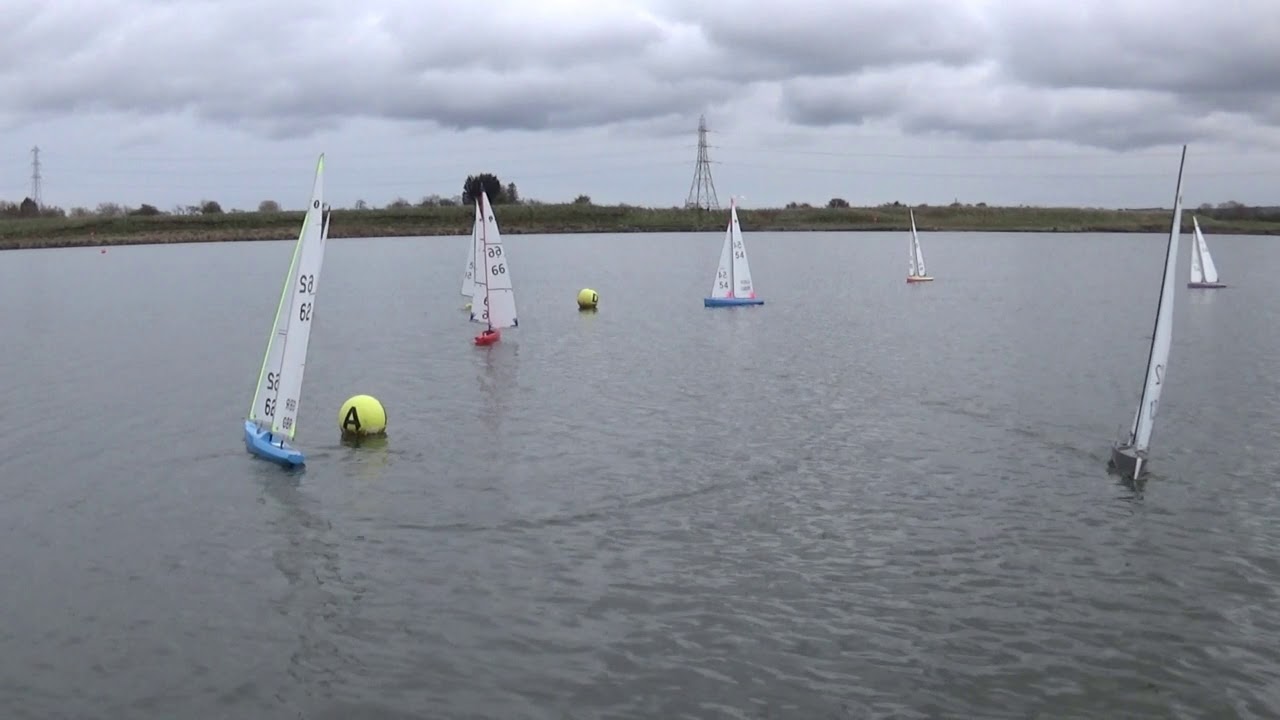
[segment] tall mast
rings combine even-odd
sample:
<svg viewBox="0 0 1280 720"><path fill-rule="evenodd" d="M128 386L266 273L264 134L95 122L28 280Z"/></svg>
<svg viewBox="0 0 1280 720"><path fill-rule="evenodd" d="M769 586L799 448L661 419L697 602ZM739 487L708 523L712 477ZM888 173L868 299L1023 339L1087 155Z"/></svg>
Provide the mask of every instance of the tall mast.
<svg viewBox="0 0 1280 720"><path fill-rule="evenodd" d="M1140 419L1145 412L1144 405L1146 401L1147 389L1155 348L1160 319L1160 312L1164 299L1164 290L1168 275L1168 266L1175 242L1181 232L1180 213L1182 176L1185 163L1186 145L1183 144L1175 193L1173 216L1171 223L1171 234L1167 243L1165 263L1163 267L1161 287L1149 350L1148 360L1144 374L1144 379L1137 412L1135 416L1130 435L1130 444L1136 442Z"/></svg>
<svg viewBox="0 0 1280 720"><path fill-rule="evenodd" d="M487 216L488 212L487 199L487 195L482 191L479 201L481 212L481 223L482 258L484 262L485 292L484 309L487 325L489 330L493 330L492 318L490 310L489 273L487 246Z"/></svg>

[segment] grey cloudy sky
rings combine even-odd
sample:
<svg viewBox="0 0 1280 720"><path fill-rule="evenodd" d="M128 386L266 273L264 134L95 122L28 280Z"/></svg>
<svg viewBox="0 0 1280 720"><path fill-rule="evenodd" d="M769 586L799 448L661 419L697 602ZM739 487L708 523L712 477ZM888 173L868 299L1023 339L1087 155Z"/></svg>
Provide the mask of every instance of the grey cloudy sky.
<svg viewBox="0 0 1280 720"><path fill-rule="evenodd" d="M420 0L6 0L0 26L0 198L19 199L30 191L30 147L41 146L45 203L68 207L109 201L162 207L215 198L225 207L252 208L268 197L295 209L306 201L315 155L326 151L328 196L335 206L457 194L467 173L491 171L529 197L556 203L586 192L597 202L668 206L683 203L693 177L698 114L708 118L715 185L723 204L736 193L751 207L843 197L855 204L979 202L1006 204L1122 206L1169 206L1181 142L1189 143L1185 201L1280 204L1280 3L1275 0L772 0L491 0L475 3Z"/></svg>

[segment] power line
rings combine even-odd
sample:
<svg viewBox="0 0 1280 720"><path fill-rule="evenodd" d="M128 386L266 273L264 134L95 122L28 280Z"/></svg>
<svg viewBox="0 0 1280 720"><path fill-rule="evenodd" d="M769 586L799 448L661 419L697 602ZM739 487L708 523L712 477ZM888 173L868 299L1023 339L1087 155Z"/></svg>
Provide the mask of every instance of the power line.
<svg viewBox="0 0 1280 720"><path fill-rule="evenodd" d="M1022 178L1026 179L1079 178L1101 179L1114 178L1167 177L1167 172L1156 170L1145 172L1086 172L1068 173L1046 172L1015 173L1002 170L995 170L984 172L918 172L860 168L856 174L860 176L896 176L952 178ZM851 172L848 168L838 167L819 168L815 167L793 167L771 164L711 161L715 164L779 171L847 174ZM1280 176L1280 167L1268 170L1203 171L1195 173L1197 177Z"/></svg>
<svg viewBox="0 0 1280 720"><path fill-rule="evenodd" d="M916 160L953 159L984 160L1012 160L1061 159L1094 161L1103 160L1124 160L1132 158L1154 158L1175 157L1179 154L1175 151L1127 151L1110 155L1090 155L1079 153L1036 153L1032 152L1001 154L986 152L958 153L904 153L827 151L790 149L759 146L753 147L728 146L724 149L740 152L755 153L769 153L833 157L901 159ZM1256 152L1242 153L1202 153L1202 156L1217 157L1253 157L1261 154ZM1280 153L1260 153L1264 155Z"/></svg>

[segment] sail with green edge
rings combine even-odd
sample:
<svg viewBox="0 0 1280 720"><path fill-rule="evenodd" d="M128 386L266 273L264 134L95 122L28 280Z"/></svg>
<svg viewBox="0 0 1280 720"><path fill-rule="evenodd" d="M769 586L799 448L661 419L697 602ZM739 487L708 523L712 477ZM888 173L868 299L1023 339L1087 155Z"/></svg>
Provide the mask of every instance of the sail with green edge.
<svg viewBox="0 0 1280 720"><path fill-rule="evenodd" d="M308 234L319 231L323 210L323 177L324 155L320 154L318 162L311 197L301 231L295 245L289 269L284 282L278 307L262 365L257 386L248 416L249 420L264 428L271 426L274 422L278 397L281 384L281 373L284 360L286 340L293 315L293 293L289 292L294 284Z"/></svg>

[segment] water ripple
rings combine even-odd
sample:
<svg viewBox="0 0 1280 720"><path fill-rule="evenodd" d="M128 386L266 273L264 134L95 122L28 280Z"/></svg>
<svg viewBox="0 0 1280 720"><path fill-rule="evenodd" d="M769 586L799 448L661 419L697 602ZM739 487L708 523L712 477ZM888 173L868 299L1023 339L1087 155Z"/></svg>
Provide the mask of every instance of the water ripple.
<svg viewBox="0 0 1280 720"><path fill-rule="evenodd" d="M1280 411L1273 282L1280 256L1264 239L1221 238L1214 249L1233 276L1233 293L1194 296L1175 310L1175 350L1148 483L1127 489L1104 471L1108 445L1133 413L1156 279L1127 274L1162 257L1158 236L931 235L927 246L937 283L905 287L899 234L752 235L749 244L765 306L723 311L700 307L722 235L514 237L508 243L523 321L494 348L475 348L456 288L467 238L349 240L331 245L309 360L298 442L310 453L307 469L287 474L247 456L239 433L266 335L288 243L113 249L111 253L3 253L0 304L13 310L0 402L32 411L0 437L0 568L0 699L15 717L414 717L501 718L1071 718L1274 717L1280 707L1280 563L1273 420ZM352 447L337 438L336 408L356 391L382 397L391 418L388 439ZM601 312L577 314L571 293L586 283L602 293ZM853 279L813 271L817 256L861 272ZM182 290L183 305L154 303L155 293Z"/></svg>

